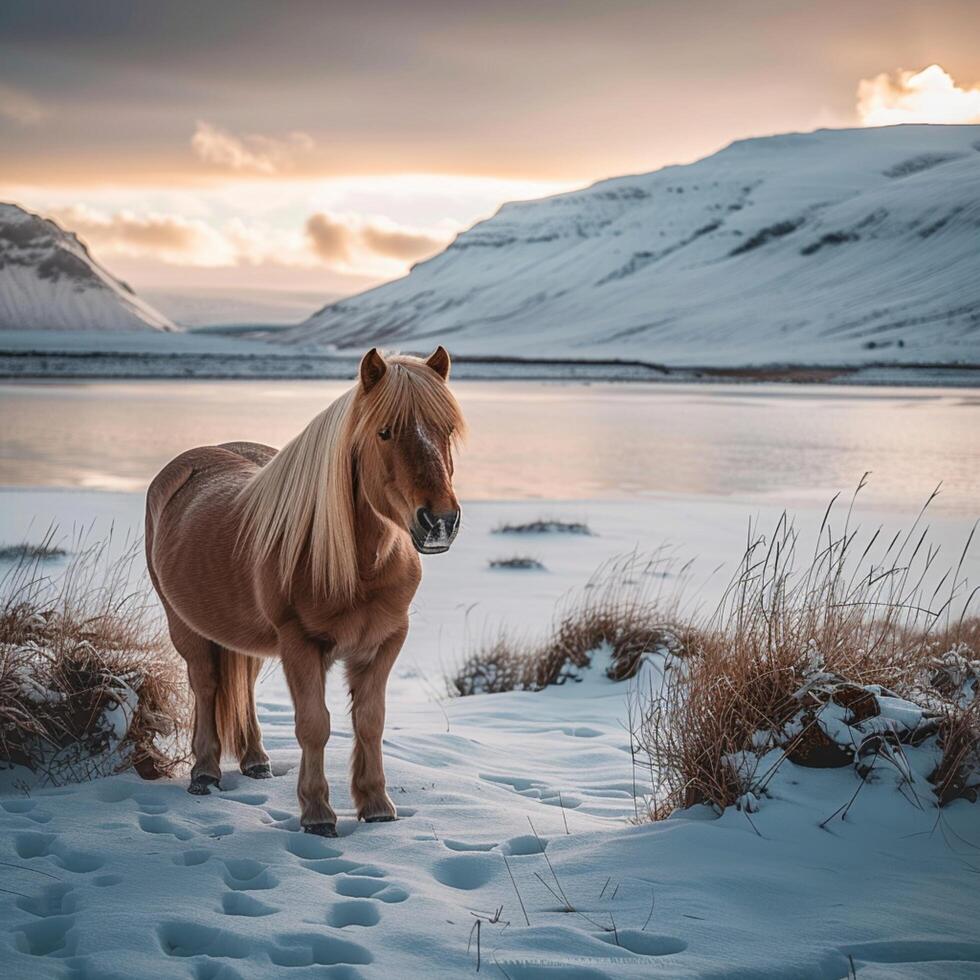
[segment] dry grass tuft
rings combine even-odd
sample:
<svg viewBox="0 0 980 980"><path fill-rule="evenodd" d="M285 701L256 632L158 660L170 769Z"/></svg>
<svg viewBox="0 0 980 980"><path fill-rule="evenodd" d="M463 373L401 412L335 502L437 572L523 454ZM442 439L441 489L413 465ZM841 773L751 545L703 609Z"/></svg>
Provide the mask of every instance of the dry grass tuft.
<svg viewBox="0 0 980 980"><path fill-rule="evenodd" d="M579 679L597 651L608 649L610 661L606 674L617 681L634 676L643 653L663 649L679 652L683 644L683 633L673 618L674 600L662 602L662 586L675 562L659 552L652 556L630 555L602 565L580 594L573 594L559 605L550 633L543 641L528 641L502 630L480 644L448 680L451 695L458 696L519 690L540 690L549 685Z"/></svg>
<svg viewBox="0 0 980 980"><path fill-rule="evenodd" d="M526 535L561 534L589 536L593 536L594 532L583 522L572 522L553 518L551 519L540 519L522 524L508 523L503 523L494 528L492 533L499 534Z"/></svg>
<svg viewBox="0 0 980 980"><path fill-rule="evenodd" d="M62 548L52 543L49 535L46 540L40 544L24 543L0 546L0 562L21 562L27 560L47 560L66 556L67 552Z"/></svg>
<svg viewBox="0 0 980 980"><path fill-rule="evenodd" d="M884 542L876 531L864 542L850 526L850 510L839 533L831 531L829 507L813 554L800 559L796 530L783 517L773 536L752 542L715 615L687 634L684 663L674 663L660 689L646 691L635 739L648 760L652 783L651 814L655 818L700 802L723 808L761 791L784 758L808 766L856 765L860 773L872 751L876 761L886 741L913 745L934 733L943 749L942 763L930 777L941 803L967 794L980 737L976 679L979 625L976 619L951 622L950 611L966 590L958 566L925 595L925 583L935 577L937 552L929 546L917 520L907 532ZM883 696L903 697L924 711L912 729L886 719L887 740L861 723L883 712ZM842 743L829 719L841 716L852 745ZM776 765L763 772L762 759L777 751Z"/></svg>
<svg viewBox="0 0 980 980"><path fill-rule="evenodd" d="M133 766L146 779L171 774L186 758L185 741L189 704L182 670L153 614L146 591L131 591L131 572L141 553L137 543L118 560L109 559L110 541L73 548L74 556L64 574L54 581L41 574L42 555L22 558L0 584L0 761L28 767L50 784L78 781Z"/></svg>
<svg viewBox="0 0 980 980"><path fill-rule="evenodd" d="M545 566L540 560L528 555L515 555L507 557L499 558L490 560L488 564L491 569L520 570L545 570Z"/></svg>

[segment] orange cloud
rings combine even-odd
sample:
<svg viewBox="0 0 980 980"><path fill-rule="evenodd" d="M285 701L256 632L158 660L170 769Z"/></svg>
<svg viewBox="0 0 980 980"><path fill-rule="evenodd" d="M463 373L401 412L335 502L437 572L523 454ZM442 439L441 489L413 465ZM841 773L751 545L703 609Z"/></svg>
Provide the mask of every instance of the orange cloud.
<svg viewBox="0 0 980 980"><path fill-rule="evenodd" d="M362 231L363 242L373 251L384 256L405 261L412 261L435 253L445 247L446 241L425 233L368 224Z"/></svg>
<svg viewBox="0 0 980 980"><path fill-rule="evenodd" d="M227 265L234 260L233 250L217 231L205 223L171 215L139 214L126 210L108 214L82 205L53 211L52 215L66 230L73 231L98 254L114 254L157 258L170 263L211 266Z"/></svg>
<svg viewBox="0 0 980 980"><path fill-rule="evenodd" d="M934 64L918 72L900 71L893 77L886 73L860 81L858 88L857 114L863 126L880 126L907 123L934 123L959 124L980 122L980 86L962 89L940 65Z"/></svg>
<svg viewBox="0 0 980 980"><path fill-rule="evenodd" d="M387 222L362 221L319 212L307 219L305 230L311 247L315 254L329 263L349 264L354 253L365 254L405 262L433 254L445 246L445 239L428 233Z"/></svg>
<svg viewBox="0 0 980 980"><path fill-rule="evenodd" d="M324 213L316 213L307 220L305 230L313 250L317 255L331 263L348 262L350 255L350 247L353 237L351 226Z"/></svg>
<svg viewBox="0 0 980 980"><path fill-rule="evenodd" d="M289 166L297 153L311 151L315 142L308 134L298 131L289 134L285 141L258 135L252 135L240 138L205 121L198 121L191 142L192 148L199 158L208 163L238 171L252 171L265 174L274 174Z"/></svg>

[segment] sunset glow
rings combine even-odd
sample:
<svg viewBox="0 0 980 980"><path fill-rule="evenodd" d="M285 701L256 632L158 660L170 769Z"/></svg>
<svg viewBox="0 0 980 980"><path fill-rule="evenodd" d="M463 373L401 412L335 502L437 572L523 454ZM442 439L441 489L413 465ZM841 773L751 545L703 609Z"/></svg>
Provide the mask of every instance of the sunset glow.
<svg viewBox="0 0 980 980"><path fill-rule="evenodd" d="M625 1L578 6L544 0L532 10L516 0L448 7L437 0L381 4L383 15L351 5L283 5L274 12L225 0L207 4L139 5L138 17L108 4L89 18L81 5L49 1L0 7L0 197L51 217L82 236L97 257L137 287L220 286L348 293L402 275L507 201L550 195L609 177L695 161L738 139L793 131L913 122L965 122L980 118L979 7L957 0L942 0L925 32L915 8L872 0L857 11L850 5L715 5L706 24L686 5ZM930 67L891 73L905 64Z"/></svg>
<svg viewBox="0 0 980 980"><path fill-rule="evenodd" d="M963 124L980 122L980 83L968 88L961 87L939 64L934 64L918 72L900 71L893 76L883 73L871 79L861 80L858 92L857 114L863 126L880 126L908 123Z"/></svg>

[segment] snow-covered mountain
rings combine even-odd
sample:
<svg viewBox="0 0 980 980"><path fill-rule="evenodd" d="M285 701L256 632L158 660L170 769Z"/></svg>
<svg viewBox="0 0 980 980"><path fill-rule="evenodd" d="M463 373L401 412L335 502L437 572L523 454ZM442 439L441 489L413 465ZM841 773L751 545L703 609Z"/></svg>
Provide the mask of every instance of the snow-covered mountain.
<svg viewBox="0 0 980 980"><path fill-rule="evenodd" d="M631 358L677 365L896 362L980 362L980 126L911 125L876 129L828 130L739 141L701 161L644 175L605 180L586 189L537 201L506 204L496 215L460 235L443 253L415 267L407 277L330 305L287 333L288 341L361 349L373 343L406 349L428 349L438 340L457 353L562 358Z"/></svg>
<svg viewBox="0 0 980 980"><path fill-rule="evenodd" d="M84 243L55 223L13 204L0 204L0 329L14 330L125 331L155 330L172 331L177 329L169 319L136 296L129 286L114 277L93 259Z"/></svg>

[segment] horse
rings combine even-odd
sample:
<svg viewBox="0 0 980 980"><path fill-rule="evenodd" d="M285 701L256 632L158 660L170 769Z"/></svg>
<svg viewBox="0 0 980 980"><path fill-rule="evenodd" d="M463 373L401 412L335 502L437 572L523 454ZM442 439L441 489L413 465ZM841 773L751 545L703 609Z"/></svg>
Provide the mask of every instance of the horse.
<svg viewBox="0 0 980 980"><path fill-rule="evenodd" d="M387 678L408 634L408 609L421 579L421 556L448 551L457 535L461 513L453 486L453 454L466 428L462 412L448 385L451 358L441 345L426 359L368 351L361 360L356 384L321 412L281 451L246 441L190 449L169 462L150 483L146 503L145 547L150 578L164 608L173 645L185 661L195 700L189 792L204 796L220 784L222 751L234 755L244 776L259 780L273 776L255 709L254 686L263 659L279 658L295 709L295 732L302 753L297 788L304 832L336 837L336 818L324 769L324 750L330 734L330 714L324 701L327 670L340 660L346 668L353 731L350 788L358 819L370 822L395 820L397 812L386 790L382 753Z"/></svg>

